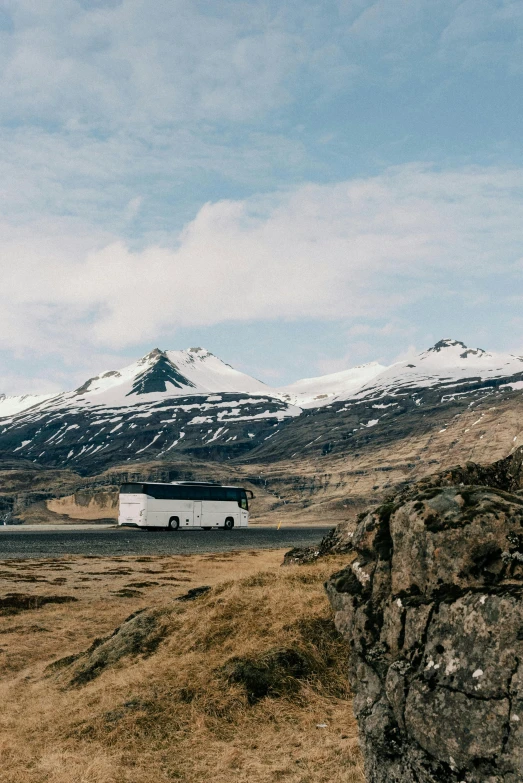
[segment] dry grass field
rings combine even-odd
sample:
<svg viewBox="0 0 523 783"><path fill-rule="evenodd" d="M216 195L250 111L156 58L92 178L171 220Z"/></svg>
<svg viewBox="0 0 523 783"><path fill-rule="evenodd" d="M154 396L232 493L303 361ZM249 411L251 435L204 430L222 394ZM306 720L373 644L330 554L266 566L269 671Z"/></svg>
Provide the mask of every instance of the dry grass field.
<svg viewBox="0 0 523 783"><path fill-rule="evenodd" d="M5 783L162 783L166 781L208 782L363 783L362 766L345 671L345 646L333 629L330 610L323 591L323 580L346 561L337 557L311 566L281 567L283 550L168 557L65 558L0 562L0 782ZM192 600L178 601L189 589L203 585L212 588Z"/></svg>

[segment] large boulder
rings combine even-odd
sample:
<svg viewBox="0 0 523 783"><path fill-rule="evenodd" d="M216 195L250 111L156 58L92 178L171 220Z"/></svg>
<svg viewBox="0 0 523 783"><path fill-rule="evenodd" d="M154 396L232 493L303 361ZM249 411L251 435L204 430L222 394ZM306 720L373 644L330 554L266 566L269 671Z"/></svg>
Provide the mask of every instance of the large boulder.
<svg viewBox="0 0 523 783"><path fill-rule="evenodd" d="M369 783L515 783L523 779L523 498L496 488L474 485L448 485L441 481L415 486L362 518L351 541L356 555L350 566L332 576L326 587L336 614L336 626L350 644L350 674Z"/></svg>

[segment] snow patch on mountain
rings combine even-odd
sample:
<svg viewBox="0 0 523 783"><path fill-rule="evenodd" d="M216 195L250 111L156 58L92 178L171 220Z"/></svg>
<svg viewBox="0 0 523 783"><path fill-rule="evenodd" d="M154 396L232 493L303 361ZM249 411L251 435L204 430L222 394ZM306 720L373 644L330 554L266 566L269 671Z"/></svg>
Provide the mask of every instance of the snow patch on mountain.
<svg viewBox="0 0 523 783"><path fill-rule="evenodd" d="M345 399L352 395L368 382L388 368L376 362L372 362L367 364L358 366L339 372L317 377L301 379L287 386L276 389L282 398L294 405L304 408L320 407L340 399Z"/></svg>
<svg viewBox="0 0 523 783"><path fill-rule="evenodd" d="M58 395L55 394L33 395L30 394L18 396L7 396L4 394L0 394L0 418L15 415L35 405L37 405Z"/></svg>
<svg viewBox="0 0 523 783"><path fill-rule="evenodd" d="M76 390L55 395L25 395L17 397L0 396L0 419L25 413L37 416L42 412L95 409L106 415L109 411L126 415L133 413L135 417L147 417L149 409L164 401L166 410L173 410L173 399L191 397L190 407L204 411L210 403L219 403L221 394L235 393L253 395L253 403L263 395L268 399L279 400L289 406L289 415L299 415L300 409L321 407L336 402L398 394L433 386L455 387L461 380L475 378L481 380L506 377L509 384L520 384L518 376L523 372L523 357L487 352L479 348L471 349L459 340L444 339L412 359L396 363L388 367L374 362L323 376L301 379L287 386L276 389L233 368L202 347L178 351L155 349L137 361L119 370L110 370L88 380ZM178 407L187 409L187 401L180 400ZM195 397L204 397L201 402L194 402Z"/></svg>
<svg viewBox="0 0 523 783"><path fill-rule="evenodd" d="M276 440L281 443L284 432L295 433L291 419L300 417L304 409L310 409L305 424L312 422L315 410L329 405L343 418L343 411L356 411L352 431L381 429L397 405L408 401L412 409L456 399L463 395L491 393L494 387L521 389L523 384L523 357L485 352L481 349L471 349L461 342L445 338L413 358L385 367L375 362L319 377L302 379L283 388L275 389L231 367L203 348L192 348L185 351L163 351L156 349L123 369L108 371L88 380L76 390L54 395L27 395L15 398L0 397L0 451L45 464L82 466L91 469L144 455L149 459L178 450L201 460L216 454L219 459L236 458L280 434ZM320 434L304 448L327 435Z"/></svg>
<svg viewBox="0 0 523 783"><path fill-rule="evenodd" d="M268 385L256 379L233 368L208 351L202 348L191 348L186 351L166 351L166 356L194 385L195 389L200 389L203 393L230 392L258 393L266 394L272 391Z"/></svg>

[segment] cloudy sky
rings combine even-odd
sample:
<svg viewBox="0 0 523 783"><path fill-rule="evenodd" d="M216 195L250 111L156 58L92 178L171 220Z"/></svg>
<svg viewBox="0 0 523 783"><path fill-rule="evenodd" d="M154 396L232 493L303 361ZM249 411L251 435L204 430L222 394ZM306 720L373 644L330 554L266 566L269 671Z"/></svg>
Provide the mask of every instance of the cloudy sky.
<svg viewBox="0 0 523 783"><path fill-rule="evenodd" d="M157 346L171 349L203 345L230 363L274 385L375 360L389 362L449 335L488 349L523 353L523 168L522 149L523 3L507 0L143 0L0 0L0 391L15 393L69 389L91 374L127 363Z"/></svg>

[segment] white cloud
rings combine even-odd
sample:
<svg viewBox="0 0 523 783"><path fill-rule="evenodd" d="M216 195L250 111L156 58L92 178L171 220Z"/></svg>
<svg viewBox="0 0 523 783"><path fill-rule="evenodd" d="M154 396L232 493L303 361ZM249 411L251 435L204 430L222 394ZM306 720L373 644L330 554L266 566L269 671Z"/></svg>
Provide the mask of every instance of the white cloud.
<svg viewBox="0 0 523 783"><path fill-rule="evenodd" d="M353 337L389 338L382 323L402 324L402 307L431 295L487 310L494 271L504 275L508 290L521 262L521 171L487 167L439 171L414 165L388 169L383 175L335 183L350 171L368 171L369 161L411 159L408 138L415 138L426 121L435 134L449 121L450 133L440 143L449 159L463 148L452 143L453 106L435 120L430 104L463 69L490 72L477 99L489 113L496 84L491 75L519 70L523 20L522 6L513 0L342 0L333 3L231 0L217 4L194 0L6 0L0 4L0 253L0 350L58 355L72 366L85 368L112 351L126 351L183 327L212 325L224 321L291 319L358 319ZM467 149L467 155L487 160L511 146L510 123L498 135ZM391 127L384 142L374 125L379 118L365 101L373 101L374 86L384 102L381 125ZM297 185L309 179L332 182L326 185Z"/></svg>
<svg viewBox="0 0 523 783"><path fill-rule="evenodd" d="M121 239L103 243L105 234L80 231L75 223L33 227L32 235L26 228L4 227L0 244L0 262L2 269L0 348L35 347L41 351L65 351L72 346L87 343L99 350L120 350L182 327L210 325L226 321L367 318L393 319L401 307L429 295L438 297L467 295L472 284L488 296L491 274L513 274L523 238L523 171L480 168L443 171L413 165L394 168L377 177L321 186L308 184L292 191L245 201L222 201L205 205L179 235L172 237L170 245L131 250Z"/></svg>
<svg viewBox="0 0 523 783"><path fill-rule="evenodd" d="M74 215L119 234L147 236L159 242L174 220L184 221L207 199L221 193L244 193L277 187L283 182L328 176L320 148L331 145L334 157L348 153L341 140L346 128L332 121L355 88L399 78L430 79L430 89L421 88L424 101L433 97L434 68L447 68L444 84L458 62L470 69L465 54L492 45L504 51L493 57L484 52L484 62L516 65L523 17L515 2L445 0L437 7L429 0L341 0L328 8L319 0L306 0L302 3L236 0L216 4L186 0L96 0L5 0L0 12L0 212L11 220L25 221L51 215ZM125 205L142 198L142 208L130 222ZM355 127L370 122L366 115L354 118ZM496 19L495 35L489 32L488 17ZM365 159L384 153L375 148Z"/></svg>
<svg viewBox="0 0 523 783"><path fill-rule="evenodd" d="M418 67L429 64L434 69L444 63L470 70L500 68L507 72L520 73L522 67L521 48L523 41L523 8L517 0L441 0L437 4L430 0L374 0L360 3L347 0L339 0L341 14L348 22L347 42L353 45L359 42L369 47L379 47L381 56L388 67L390 76L410 79L414 57Z"/></svg>
<svg viewBox="0 0 523 783"><path fill-rule="evenodd" d="M141 208L144 199L140 196L136 196L129 201L125 209L124 214L126 223L132 222L137 216Z"/></svg>
<svg viewBox="0 0 523 783"><path fill-rule="evenodd" d="M17 396L20 394L56 394L64 390L59 384L47 377L29 376L26 374L18 374L12 373L2 375L1 382L0 394L4 394L7 396Z"/></svg>
<svg viewBox="0 0 523 783"><path fill-rule="evenodd" d="M3 75L0 91L3 106L23 121L37 114L42 119L73 123L84 120L94 127L114 128L115 123L149 126L158 122L210 120L252 120L254 115L280 105L290 99L284 84L286 76L301 62L303 48L295 34L287 28L277 12L264 3L257 6L243 2L221 3L219 7L180 0L157 0L153 5L143 0L126 0L113 4L82 5L72 0L53 0L36 4L30 0L9 0L4 4L12 22L12 31L4 34L5 44L1 60Z"/></svg>
<svg viewBox="0 0 523 783"><path fill-rule="evenodd" d="M373 82L380 61L396 79L398 62L410 59L410 68L431 62L431 67L449 60L467 68L494 61L512 68L521 67L520 49L523 32L523 14L516 0L444 0L436 6L431 0L381 0L333 4L329 9L319 0L306 0L302 3L236 0L215 4L176 0L127 0L91 3L68 0L5 0L1 10L10 23L0 27L0 119L44 126L47 130L90 131L103 135L120 133L146 137L153 129L189 128L196 123L209 125L231 122L250 126L264 116L297 102L305 86L320 88L307 92L312 101L325 92Z"/></svg>
<svg viewBox="0 0 523 783"><path fill-rule="evenodd" d="M180 216L186 219L202 204L200 184L203 176L207 182L230 180L243 188L246 184L261 189L272 186L275 174L285 176L300 169L305 158L305 146L276 134L248 133L234 145L228 144L226 139L198 134L195 130L153 131L144 137L120 134L99 139L84 129L73 133L50 134L41 128L0 129L0 214L15 224L68 215L113 231L129 231L129 203L141 205L135 216L140 223L140 236L153 235L156 241L175 224L181 224Z"/></svg>

